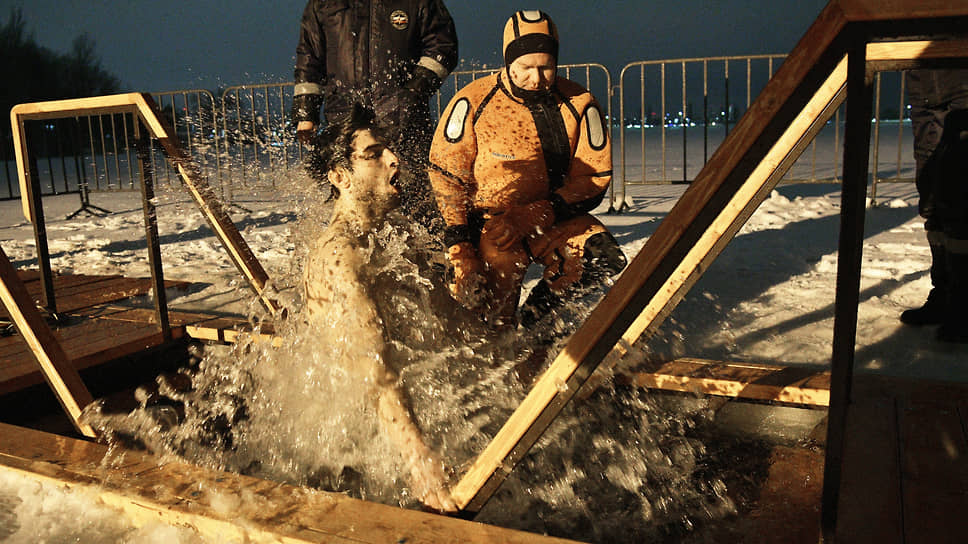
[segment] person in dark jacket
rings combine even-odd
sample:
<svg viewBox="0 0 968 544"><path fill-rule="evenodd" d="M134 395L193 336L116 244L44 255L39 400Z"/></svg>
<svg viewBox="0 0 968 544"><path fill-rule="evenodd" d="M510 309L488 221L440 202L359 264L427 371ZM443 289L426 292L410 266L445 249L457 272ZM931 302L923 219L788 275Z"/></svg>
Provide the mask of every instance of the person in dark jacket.
<svg viewBox="0 0 968 544"><path fill-rule="evenodd" d="M320 123L320 106L327 122L336 122L349 115L354 104L361 104L373 110L381 123L390 128L389 138L402 161L403 175L401 180L402 206L406 213L429 227L439 216L426 179L426 164L433 128L428 101L458 62L458 46L455 25L442 0L309 0L303 13L296 53L293 116L299 140L310 145Z"/></svg>
<svg viewBox="0 0 968 544"><path fill-rule="evenodd" d="M930 274L932 288L924 305L902 312L900 320L906 324L917 326L941 324L937 334L940 341L968 343L968 214L968 144L965 139L968 126L968 70L925 70L906 71L905 81L910 102L916 164L916 181L920 199L919 212L925 219L925 227L932 259Z"/></svg>

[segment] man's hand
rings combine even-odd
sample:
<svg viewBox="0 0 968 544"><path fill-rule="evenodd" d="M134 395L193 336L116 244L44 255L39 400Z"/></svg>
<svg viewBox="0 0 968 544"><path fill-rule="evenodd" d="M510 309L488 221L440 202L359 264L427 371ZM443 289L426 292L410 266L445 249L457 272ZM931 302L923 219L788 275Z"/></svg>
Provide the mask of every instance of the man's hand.
<svg viewBox="0 0 968 544"><path fill-rule="evenodd" d="M495 243L499 249L506 250L526 237L542 234L554 224L554 212L550 200L540 200L528 204L512 207L503 213L492 218L485 224L484 229L492 235Z"/></svg>
<svg viewBox="0 0 968 544"><path fill-rule="evenodd" d="M413 490L418 499L426 508L438 513L453 514L459 510L455 500L446 486L447 478L439 458L432 452L428 450L426 457L417 460L411 467L411 479Z"/></svg>
<svg viewBox="0 0 968 544"><path fill-rule="evenodd" d="M311 146L316 135L316 124L311 121L299 121L297 125L296 132L297 138L300 143L307 146Z"/></svg>
<svg viewBox="0 0 968 544"><path fill-rule="evenodd" d="M452 296L465 307L469 309L479 308L482 304L484 281L484 266L471 242L461 242L451 246L448 250L448 258L453 270L453 279L449 286Z"/></svg>

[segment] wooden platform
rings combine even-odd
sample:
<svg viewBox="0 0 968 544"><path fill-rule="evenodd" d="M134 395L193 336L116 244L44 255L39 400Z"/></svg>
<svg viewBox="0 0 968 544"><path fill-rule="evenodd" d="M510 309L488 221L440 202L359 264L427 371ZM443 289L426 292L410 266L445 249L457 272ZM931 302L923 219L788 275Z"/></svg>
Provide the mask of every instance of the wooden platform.
<svg viewBox="0 0 968 544"><path fill-rule="evenodd" d="M79 370L161 346L165 343L153 309L121 306L123 301L149 293L151 278L127 278L120 276L54 275L55 295L59 312L65 319L62 323L50 322L56 336L61 342L73 365ZM43 382L44 378L30 348L18 333L0 337L0 395L23 389ZM169 315L172 328L172 339L177 340L188 336L208 340L231 342L247 324L244 319L218 316L203 313L170 311ZM26 270L18 272L32 298L39 298L41 290L37 271ZM187 288L188 282L166 281L167 288ZM7 318L6 312L0 305L0 318Z"/></svg>
<svg viewBox="0 0 968 544"><path fill-rule="evenodd" d="M105 446L0 423L0 470L20 474L32 480L51 482L61 489L88 491L103 504L119 509L134 526L163 523L191 527L207 542L296 543L417 543L518 544L564 543L574 542L350 498L342 494L315 491L236 474L206 469L186 463L162 461L149 455L134 451L114 452L113 457Z"/></svg>
<svg viewBox="0 0 968 544"><path fill-rule="evenodd" d="M854 381L853 402L849 405L836 542L891 544L935 544L968 542L968 384L927 382L858 374Z"/></svg>

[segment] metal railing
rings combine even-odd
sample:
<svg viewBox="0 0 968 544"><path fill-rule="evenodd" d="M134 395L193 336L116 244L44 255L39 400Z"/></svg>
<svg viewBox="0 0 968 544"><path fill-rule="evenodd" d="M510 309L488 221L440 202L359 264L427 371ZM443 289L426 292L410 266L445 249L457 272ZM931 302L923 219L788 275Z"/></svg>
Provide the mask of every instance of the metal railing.
<svg viewBox="0 0 968 544"><path fill-rule="evenodd" d="M561 65L558 74L586 86L601 103L612 129L614 178L610 193L610 211L623 210L629 185L690 183L785 57L781 54L734 57L713 57L634 62L624 66L617 86L605 65L594 63ZM292 82L228 87L217 97L207 90L193 89L151 94L204 175L230 204L237 190L274 188L279 180L290 180L301 168L304 150L294 138L291 122ZM57 120L31 130L30 155L44 194L81 193L82 207L90 208L85 194L95 192L136 189L134 140L131 136L132 119L116 114ZM877 74L873 129L872 196L879 182L912 181L914 169L901 72ZM843 116L839 111L787 175L785 182L839 182ZM494 73L497 69L482 68L452 72L432 101L438 116L456 92L472 80ZM19 198L7 126L0 134L3 145L0 199ZM152 159L157 185L178 184L179 179L153 144Z"/></svg>
<svg viewBox="0 0 968 544"><path fill-rule="evenodd" d="M232 190L257 186L275 187L278 175L285 175L288 180L302 162L303 149L295 139L290 114L293 98L293 82L272 84L235 86L223 90L221 104L221 131L217 135L220 140L224 166L220 170L220 183L230 196Z"/></svg>
<svg viewBox="0 0 968 544"><path fill-rule="evenodd" d="M632 62L622 69L618 89L620 136L618 148L621 179L624 185L641 184L688 183L706 161L772 75L784 57L780 55L751 56L711 57ZM669 142L674 132L681 143L670 146ZM653 138L658 140L657 145L648 145ZM691 138L697 132L701 139ZM630 157L637 152L637 160Z"/></svg>
<svg viewBox="0 0 968 544"><path fill-rule="evenodd" d="M613 179L613 190L620 194L612 200L612 209L622 210L626 205L626 189L632 185L690 183L785 58L784 54L749 56L709 57L635 62L625 66L620 75L617 96L619 114L617 118L616 175ZM913 181L914 164L907 121L902 72L878 73L875 81L876 103L874 107L871 186L871 197L876 197L877 183ZM840 182L843 119L842 108L814 140L784 178L783 183L806 182ZM885 165L880 162L886 155L894 161Z"/></svg>

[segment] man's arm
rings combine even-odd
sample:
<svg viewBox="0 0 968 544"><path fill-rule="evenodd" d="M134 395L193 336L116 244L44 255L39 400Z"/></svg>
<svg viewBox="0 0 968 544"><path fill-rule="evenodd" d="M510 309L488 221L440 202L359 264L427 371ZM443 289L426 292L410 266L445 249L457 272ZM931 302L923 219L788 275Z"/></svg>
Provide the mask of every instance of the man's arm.
<svg viewBox="0 0 968 544"><path fill-rule="evenodd" d="M399 450L410 473L411 487L418 499L428 507L441 512L455 512L457 508L446 487L447 478L440 457L425 444L411 412L405 394L399 387L398 378L385 363L386 347L383 324L375 302L366 291L367 282L361 274L366 264L357 250L334 241L316 253L326 255L326 263L320 268L322 281L331 285L329 292L322 286L314 291L312 285L307 285L307 298L328 298L332 308L343 308L346 329L350 329L358 350L348 350L341 364L348 370L360 376L366 383L373 384L373 392L377 396L378 416L383 430Z"/></svg>
<svg viewBox="0 0 968 544"><path fill-rule="evenodd" d="M458 64L458 41L455 24L442 0L426 0L421 11L421 39L422 45L421 56L418 60L414 79L427 77L431 74L437 78L435 85L428 95L436 91L440 84Z"/></svg>
<svg viewBox="0 0 968 544"><path fill-rule="evenodd" d="M315 12L316 1L308 1L301 20L299 38L296 50L296 60L294 72L294 81L293 120L297 125L297 134L302 142L311 138L319 122L323 88L326 77L326 51L325 34L319 15Z"/></svg>

